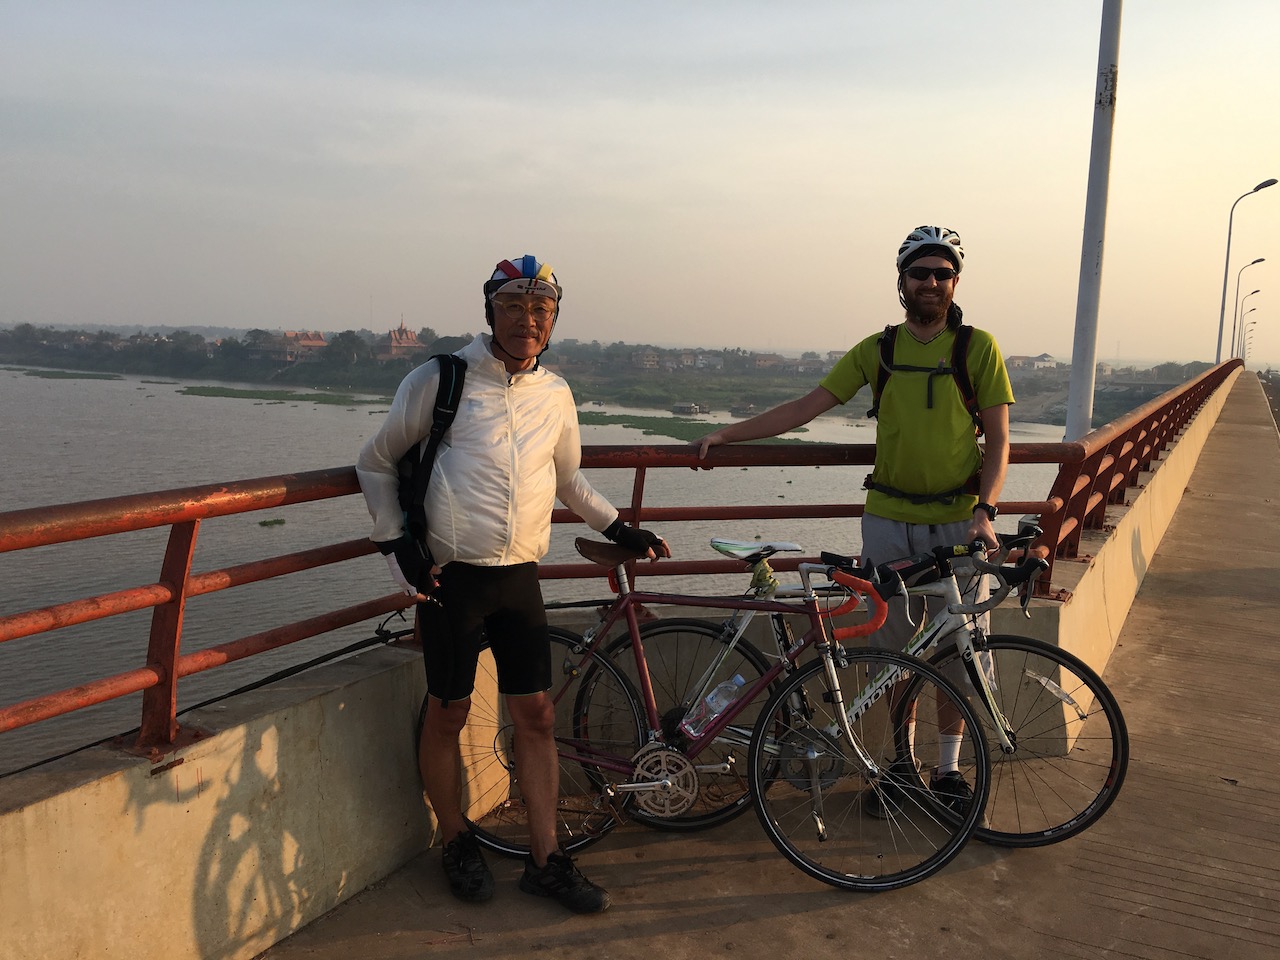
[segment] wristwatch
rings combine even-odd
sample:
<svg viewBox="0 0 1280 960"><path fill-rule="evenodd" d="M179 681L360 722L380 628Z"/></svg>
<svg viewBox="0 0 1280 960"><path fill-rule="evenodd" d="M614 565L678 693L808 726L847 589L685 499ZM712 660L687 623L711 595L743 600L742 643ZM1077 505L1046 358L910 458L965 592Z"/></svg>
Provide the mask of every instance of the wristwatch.
<svg viewBox="0 0 1280 960"><path fill-rule="evenodd" d="M999 512L997 507L989 503L983 502L979 502L974 506L974 511L981 510L987 513L991 521L995 521Z"/></svg>

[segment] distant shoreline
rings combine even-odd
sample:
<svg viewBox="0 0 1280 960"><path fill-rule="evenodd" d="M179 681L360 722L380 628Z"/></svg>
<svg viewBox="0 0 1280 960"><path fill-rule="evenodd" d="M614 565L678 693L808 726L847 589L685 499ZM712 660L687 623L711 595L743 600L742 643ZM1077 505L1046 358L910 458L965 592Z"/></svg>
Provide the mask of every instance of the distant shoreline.
<svg viewBox="0 0 1280 960"><path fill-rule="evenodd" d="M374 391L340 391L318 387L294 387L284 388L244 382L237 386L212 383L202 377L191 380L141 380L145 383L173 385L184 395L243 399L266 403L301 402L350 407L389 407L393 397ZM683 417L678 414L656 415L653 404L631 405L620 399L606 399L598 401L583 401L580 406L605 404L627 412L606 414L594 409L580 409L580 420L584 425L595 423L619 423L624 416L636 429L684 440L694 439L704 434L709 421ZM1058 426L1065 426L1065 415L1055 415L1055 408L1065 409L1068 389L1064 383L1061 388L1030 394L1011 408L1010 419L1012 423L1035 423ZM46 379L124 380L136 376L130 374L15 365L0 366L0 370ZM833 420L843 419L859 422L865 418L857 416L859 397L854 397L844 409L825 415ZM819 442L790 434L785 442ZM727 411L712 411L718 416L727 415Z"/></svg>

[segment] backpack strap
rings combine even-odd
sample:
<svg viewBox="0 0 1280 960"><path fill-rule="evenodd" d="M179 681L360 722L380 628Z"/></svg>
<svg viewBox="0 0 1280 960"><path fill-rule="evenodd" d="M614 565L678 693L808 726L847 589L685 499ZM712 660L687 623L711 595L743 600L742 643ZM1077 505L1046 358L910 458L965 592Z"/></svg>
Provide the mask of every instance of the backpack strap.
<svg viewBox="0 0 1280 960"><path fill-rule="evenodd" d="M454 420L458 409L467 367L466 361L453 354L440 354L432 357L439 364L439 381L429 434L411 449L401 461L401 506L405 510L407 530L418 543L425 543L427 525L425 510L425 497L437 451L443 436ZM406 460L408 469L408 478L406 478Z"/></svg>
<svg viewBox="0 0 1280 960"><path fill-rule="evenodd" d="M928 373L926 407L932 408L933 377L949 375L955 380L965 406L974 422L977 437L982 435L983 427L977 398L967 366L967 353L973 330L972 326L961 324L956 328L949 367L943 366L940 360L938 367L924 367L893 363L894 350L898 325L889 325L878 340L879 358L876 380L873 386L873 406L866 412L869 418L877 417L882 395L890 375L894 370Z"/></svg>
<svg viewBox="0 0 1280 960"><path fill-rule="evenodd" d="M876 380L872 387L872 394L873 403L866 415L869 419L878 417L880 400L889 377L894 368L893 363L894 348L898 326L890 323L878 339L879 357Z"/></svg>
<svg viewBox="0 0 1280 960"><path fill-rule="evenodd" d="M966 408L974 422L977 437L983 435L983 425L977 397L969 372L967 362L967 354L974 327L961 323L957 328L951 358L951 371L961 395Z"/></svg>

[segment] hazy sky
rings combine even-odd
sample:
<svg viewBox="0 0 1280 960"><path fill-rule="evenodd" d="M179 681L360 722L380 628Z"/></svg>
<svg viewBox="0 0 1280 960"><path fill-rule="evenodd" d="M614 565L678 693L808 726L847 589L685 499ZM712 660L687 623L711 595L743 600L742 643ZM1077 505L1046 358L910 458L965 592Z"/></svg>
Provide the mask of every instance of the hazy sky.
<svg viewBox="0 0 1280 960"><path fill-rule="evenodd" d="M782 350L840 349L901 316L894 287L893 255L906 232L921 222L947 224L962 233L968 256L957 298L971 322L995 332L1006 354L1050 353L1066 361L1072 352L1102 0L951 2L535 2L0 2L0 324L185 324L322 329L424 327L457 334L482 327L480 288L496 260L531 252L554 265L567 293L559 337ZM1280 171L1280 5L1273 0L1131 0L1124 4L1097 357L1214 360L1229 210L1237 197ZM1242 278L1256 359L1280 358L1280 185L1236 206L1225 320L1229 332L1238 268L1261 256Z"/></svg>

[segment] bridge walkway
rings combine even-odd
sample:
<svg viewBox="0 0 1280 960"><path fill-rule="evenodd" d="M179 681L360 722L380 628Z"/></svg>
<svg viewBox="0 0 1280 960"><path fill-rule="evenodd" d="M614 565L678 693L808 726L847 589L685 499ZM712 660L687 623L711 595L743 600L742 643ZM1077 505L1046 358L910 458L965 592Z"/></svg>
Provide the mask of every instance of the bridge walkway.
<svg viewBox="0 0 1280 960"><path fill-rule="evenodd" d="M497 861L498 893L488 905L465 905L451 899L433 849L262 955L270 960L384 960L425 956L599 958L808 957L1087 958L1262 960L1280 956L1280 649L1280 514L1280 438L1256 376L1239 377L1127 619L1105 676L1125 709L1133 745L1128 779L1113 809L1088 833L1052 847L1009 851L972 842L944 872L893 894L853 895L832 890L801 875L774 851L751 814L708 833L676 836L628 826L583 854L584 871L612 892L615 906L603 916L579 917L517 891L518 863Z"/></svg>

